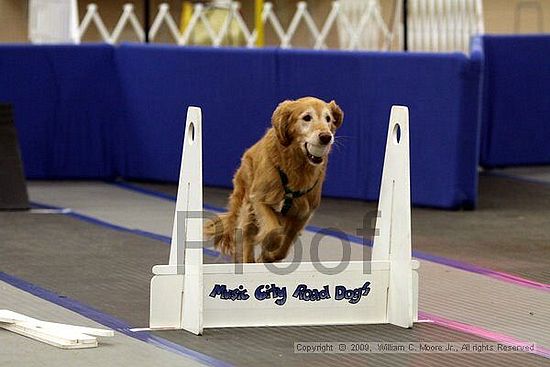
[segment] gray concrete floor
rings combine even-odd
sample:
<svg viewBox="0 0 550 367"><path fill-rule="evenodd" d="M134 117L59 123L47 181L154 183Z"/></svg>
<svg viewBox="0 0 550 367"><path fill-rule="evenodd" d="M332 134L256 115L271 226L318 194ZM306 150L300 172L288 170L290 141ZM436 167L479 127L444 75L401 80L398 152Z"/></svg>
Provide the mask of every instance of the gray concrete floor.
<svg viewBox="0 0 550 367"><path fill-rule="evenodd" d="M550 184L550 166L529 166L525 167L514 167L498 169L491 170L487 171L488 174L497 175L524 180L529 180L535 182Z"/></svg>
<svg viewBox="0 0 550 367"><path fill-rule="evenodd" d="M75 350L64 350L0 329L0 366L23 366L27 367L58 366L79 366L86 367L109 366L175 366L179 365L192 366L198 366L202 365L192 360L118 333L114 337L106 338L99 338L99 347L95 348ZM0 309L10 309L42 320L98 328L105 328L104 326L62 307L41 299L0 281Z"/></svg>
<svg viewBox="0 0 550 367"><path fill-rule="evenodd" d="M514 169L515 177L503 177L485 173L480 176L478 209L471 211L446 211L427 208L414 208L412 213L413 245L414 249L441 256L512 274L545 283L550 283L550 186L523 180L535 176L539 178L546 177L549 168L543 167L534 168ZM336 227L347 233L356 234L358 228L362 228L364 215L376 209L376 202L324 198L310 223L320 227ZM205 188L205 202L221 207L225 207L229 190L221 188ZM146 187L174 195L177 187L172 184L140 184ZM526 176L520 175L515 171L530 173Z"/></svg>
<svg viewBox="0 0 550 367"><path fill-rule="evenodd" d="M0 213L0 219L10 229L0 232L3 256L0 260L0 269L32 283L79 301L105 313L118 317L133 326L143 326L147 323L149 271L152 265L163 262L168 256L168 246L161 242L133 234L109 229L59 214ZM385 355L297 355L292 352L293 343L297 341L468 341L487 341L482 337L431 324L417 324L411 331L387 325L323 327L225 329L209 329L202 338L180 331L155 334L196 351L239 366L254 366L261 364L285 366L318 365L334 365L352 366L373 363L382 366L402 365L429 366L447 364L487 365L506 364L545 365L544 358L532 355ZM42 314L36 311L45 309L34 296L26 303L1 291L4 300L11 300L7 307L51 320L87 325L79 320L74 321L63 313ZM39 359L47 366L56 365L59 351L43 354L36 353L31 348L26 357L31 364ZM81 355L63 351L68 361L80 363ZM11 361L11 349L2 349L6 355L0 351L0 361ZM420 282L425 289L438 289L438 284L426 284L426 277ZM130 350L119 348L131 362L135 354ZM473 279L464 279L465 283L474 282L483 289L483 283L473 275ZM44 347L35 341L29 345L38 351ZM449 307L459 313L464 305ZM432 280L445 279L446 274L439 274ZM484 279L495 287L494 280ZM212 257L206 256L206 261L212 261ZM13 344L18 341L11 336ZM157 365L176 365L167 363Z"/></svg>
<svg viewBox="0 0 550 367"><path fill-rule="evenodd" d="M169 247L164 243L130 233L117 231L62 215L27 213L0 213L0 270L78 300L126 321L133 326L147 325L148 287L151 265L166 262ZM550 190L548 186L507 178L482 175L480 205L477 211L449 212L427 209L413 209L413 248L547 283L550 260L550 214ZM330 364L357 365L374 362L378 365L424 365L457 364L461 361L476 365L544 365L543 357L519 355L441 357L435 356L391 357L382 358L355 356L316 358L310 356L304 359L290 353L289 343L297 338L323 337L325 341L340 335L371 340L423 339L428 340L471 340L472 335L433 325L420 325L411 333L401 334L382 326L350 329L284 328L225 330L211 330L201 339L184 333L164 332L161 336L198 351L237 365L255 365L254 361L276 365ZM420 272L420 309L425 313L474 326L478 329L526 341L534 341L545 348L549 349L550 307L549 293L423 260ZM30 182L31 199L51 205L71 208L77 212L130 230L134 229L170 236L174 206L172 202L101 183L77 182ZM353 234L362 224L363 213L376 207L374 203L325 199L311 223L320 226L338 227ZM224 189L206 188L205 203L224 207L228 191ZM340 252L329 238L321 254L328 259L337 259ZM175 193L175 185L144 185L159 191ZM363 258L365 249L354 244L354 255ZM53 356L45 359L46 365L53 365L57 357ZM264 350L256 355L252 352L256 346ZM312 234L306 231L303 239L311 239ZM5 358L0 347L0 366ZM40 306L32 301L29 310ZM206 262L219 260L205 256ZM136 343L147 344L122 336ZM473 336L479 341L481 333ZM35 363L29 354L29 363Z"/></svg>

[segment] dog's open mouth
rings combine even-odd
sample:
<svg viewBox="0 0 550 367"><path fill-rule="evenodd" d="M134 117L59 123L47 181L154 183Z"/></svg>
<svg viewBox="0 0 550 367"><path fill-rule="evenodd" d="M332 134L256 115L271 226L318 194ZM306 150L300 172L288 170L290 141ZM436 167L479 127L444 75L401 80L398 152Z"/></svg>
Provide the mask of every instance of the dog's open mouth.
<svg viewBox="0 0 550 367"><path fill-rule="evenodd" d="M317 156L311 153L309 149L308 148L308 144L306 141L305 146L306 155L310 162L317 165L323 162L323 157L321 156Z"/></svg>

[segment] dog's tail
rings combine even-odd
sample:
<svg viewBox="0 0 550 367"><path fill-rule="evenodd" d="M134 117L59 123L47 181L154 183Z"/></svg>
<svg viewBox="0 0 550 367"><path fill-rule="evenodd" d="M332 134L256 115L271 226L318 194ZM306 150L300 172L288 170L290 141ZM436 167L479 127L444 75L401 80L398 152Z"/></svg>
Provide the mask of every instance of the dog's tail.
<svg viewBox="0 0 550 367"><path fill-rule="evenodd" d="M231 194L229 201L229 211L226 213L220 214L205 224L204 230L204 234L207 239L213 239L215 247L224 255L235 256L235 241L236 225L239 213L245 194L243 188L235 191Z"/></svg>

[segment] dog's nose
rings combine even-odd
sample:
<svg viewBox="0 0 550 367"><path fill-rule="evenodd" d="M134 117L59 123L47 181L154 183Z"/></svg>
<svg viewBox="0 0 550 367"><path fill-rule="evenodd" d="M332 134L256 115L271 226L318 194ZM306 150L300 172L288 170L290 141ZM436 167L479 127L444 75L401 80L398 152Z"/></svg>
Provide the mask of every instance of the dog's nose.
<svg viewBox="0 0 550 367"><path fill-rule="evenodd" d="M319 140L322 145L326 145L330 143L332 139L332 134L331 134L327 132L323 132L319 133Z"/></svg>

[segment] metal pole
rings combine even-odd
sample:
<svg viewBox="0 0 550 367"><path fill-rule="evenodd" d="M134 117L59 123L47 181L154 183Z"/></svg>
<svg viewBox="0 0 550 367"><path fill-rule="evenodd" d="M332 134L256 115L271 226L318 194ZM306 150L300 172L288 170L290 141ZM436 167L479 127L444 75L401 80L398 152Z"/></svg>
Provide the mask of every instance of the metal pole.
<svg viewBox="0 0 550 367"><path fill-rule="evenodd" d="M180 32L182 35L185 31L185 30L189 24L190 21L193 13L193 7L192 3L188 0L184 0L182 4L182 8L180 22Z"/></svg>
<svg viewBox="0 0 550 367"><path fill-rule="evenodd" d="M150 4L149 0L144 0L144 26L145 38L145 42L148 43L149 41L150 20Z"/></svg>
<svg viewBox="0 0 550 367"><path fill-rule="evenodd" d="M255 15L255 28L257 33L256 44L257 47L263 47L264 45L264 25L262 19L262 14L264 5L264 1L262 0L255 0L255 9L254 7Z"/></svg>
<svg viewBox="0 0 550 367"><path fill-rule="evenodd" d="M403 0L403 15L402 13L403 21L403 39L404 51L408 51L408 2L407 0Z"/></svg>

